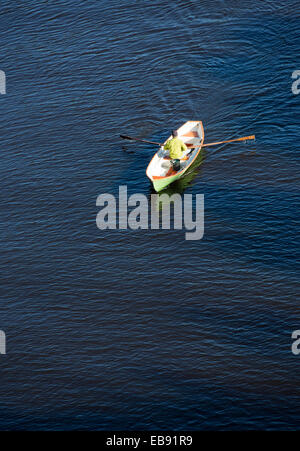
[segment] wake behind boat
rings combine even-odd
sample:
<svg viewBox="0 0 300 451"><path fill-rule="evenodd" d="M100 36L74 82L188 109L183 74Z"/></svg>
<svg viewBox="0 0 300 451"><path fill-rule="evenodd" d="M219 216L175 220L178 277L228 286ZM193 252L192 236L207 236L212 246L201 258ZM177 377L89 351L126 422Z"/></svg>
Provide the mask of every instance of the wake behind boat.
<svg viewBox="0 0 300 451"><path fill-rule="evenodd" d="M170 159L168 151L161 149L155 154L148 166L146 173L148 177L151 181L156 192L160 191L183 176L189 167L193 164L200 152L204 141L204 131L202 121L188 121L177 130L179 138L184 142L188 149L187 151L183 152L183 155L180 161L180 169L177 171L174 170ZM165 145L171 137L169 137L164 144Z"/></svg>

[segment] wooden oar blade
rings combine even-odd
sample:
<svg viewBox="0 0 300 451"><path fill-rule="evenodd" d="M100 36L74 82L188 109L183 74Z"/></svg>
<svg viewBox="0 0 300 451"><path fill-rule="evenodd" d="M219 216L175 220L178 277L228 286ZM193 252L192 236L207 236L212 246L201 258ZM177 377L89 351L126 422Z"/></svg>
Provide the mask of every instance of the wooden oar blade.
<svg viewBox="0 0 300 451"><path fill-rule="evenodd" d="M255 135L250 135L252 136L249 136L238 138L233 139L219 142L209 143L203 145L203 147L213 146L228 143L242 141L255 140Z"/></svg>
<svg viewBox="0 0 300 451"><path fill-rule="evenodd" d="M125 135L121 135L119 136L123 139L127 139L128 140L141 142L148 143L160 146L163 144L160 144L160 143L147 140L140 138L132 137Z"/></svg>
<svg viewBox="0 0 300 451"><path fill-rule="evenodd" d="M124 139L131 140L135 140L129 136L124 135L120 135L121 138Z"/></svg>
<svg viewBox="0 0 300 451"><path fill-rule="evenodd" d="M242 141L255 140L255 135L250 135L252 136L248 136L241 138L237 139L237 141Z"/></svg>

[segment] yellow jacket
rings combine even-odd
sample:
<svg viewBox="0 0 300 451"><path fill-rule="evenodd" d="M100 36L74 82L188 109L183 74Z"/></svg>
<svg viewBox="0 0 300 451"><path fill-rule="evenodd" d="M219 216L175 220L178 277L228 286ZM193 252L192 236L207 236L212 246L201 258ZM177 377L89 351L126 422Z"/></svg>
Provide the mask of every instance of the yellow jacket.
<svg viewBox="0 0 300 451"><path fill-rule="evenodd" d="M182 152L187 150L187 148L183 141L177 137L175 137L168 141L167 142L164 146L164 150L169 150L170 158L173 159L180 159L182 156Z"/></svg>

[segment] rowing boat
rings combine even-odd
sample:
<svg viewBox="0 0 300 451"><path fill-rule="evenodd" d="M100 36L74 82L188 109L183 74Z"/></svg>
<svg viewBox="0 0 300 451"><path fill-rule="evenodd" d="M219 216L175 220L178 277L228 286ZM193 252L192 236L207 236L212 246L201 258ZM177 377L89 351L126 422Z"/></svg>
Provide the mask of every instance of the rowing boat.
<svg viewBox="0 0 300 451"><path fill-rule="evenodd" d="M200 152L204 141L204 131L202 121L188 121L177 130L178 136L187 146L188 150L184 152L180 162L180 170L176 171L173 168L170 159L168 151L161 149L155 154L148 166L146 172L147 176L151 181L156 192L160 191L183 176L196 159ZM164 145L172 137L170 136L165 142Z"/></svg>

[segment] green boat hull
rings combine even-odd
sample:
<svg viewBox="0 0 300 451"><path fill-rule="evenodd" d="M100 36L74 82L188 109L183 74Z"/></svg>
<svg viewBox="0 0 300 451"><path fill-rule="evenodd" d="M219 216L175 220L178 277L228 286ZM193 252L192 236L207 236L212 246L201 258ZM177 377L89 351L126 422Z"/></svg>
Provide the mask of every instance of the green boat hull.
<svg viewBox="0 0 300 451"><path fill-rule="evenodd" d="M174 182L181 178L185 173L185 171L179 174L175 174L172 176L167 178L157 179L152 181L153 185L154 188L156 192L160 192L161 191Z"/></svg>

